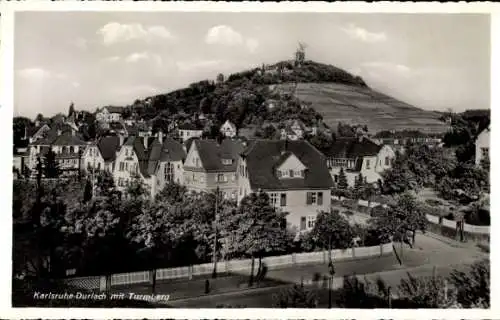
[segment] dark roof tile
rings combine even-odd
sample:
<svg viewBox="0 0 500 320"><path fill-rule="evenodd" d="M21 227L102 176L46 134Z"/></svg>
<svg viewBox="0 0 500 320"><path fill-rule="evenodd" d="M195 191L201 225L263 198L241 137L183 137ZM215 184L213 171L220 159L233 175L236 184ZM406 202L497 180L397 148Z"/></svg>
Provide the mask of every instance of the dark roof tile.
<svg viewBox="0 0 500 320"><path fill-rule="evenodd" d="M261 140L253 140L242 154L246 160L251 188L253 189L278 190L301 189L327 189L331 187L333 182L327 167L326 158L319 151L306 141ZM306 167L305 178L284 179L280 179L276 176L275 169L288 158L292 154L298 158Z"/></svg>

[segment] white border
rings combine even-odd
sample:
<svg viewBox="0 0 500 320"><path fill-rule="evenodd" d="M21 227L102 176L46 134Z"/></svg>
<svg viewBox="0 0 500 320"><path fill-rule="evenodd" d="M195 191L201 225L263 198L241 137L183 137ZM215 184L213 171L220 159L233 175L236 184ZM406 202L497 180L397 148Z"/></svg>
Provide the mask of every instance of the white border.
<svg viewBox="0 0 500 320"><path fill-rule="evenodd" d="M491 285L491 310L384 310L334 309L330 310L320 309L145 309L40 309L33 308L12 309L10 296L11 286L11 248L12 220L11 216L12 196L12 151L13 81L13 43L14 12L19 11L156 11L191 11L232 12L236 11L255 12L333 12L378 13L491 13L491 80L491 106L500 104L498 89L500 81L500 5L495 3L399 3L383 2L371 3L349 2L334 3L314 2L249 3L199 2L175 2L171 3L118 1L114 2L81 2L65 1L57 2L35 1L0 3L1 15L1 43L0 47L2 76L0 90L0 115L2 138L0 144L6 152L1 159L5 183L1 184L0 203L4 209L0 232L3 236L0 247L3 260L1 265L2 289L0 293L1 318L13 318L124 318L133 319L162 317L184 319L194 318L275 319L281 318L296 319L357 318L381 318L381 316L395 318L455 318L459 319L476 318L494 318L500 311L495 302L500 297L499 290L495 285ZM495 159L499 159L497 150L494 146L491 152L492 164L492 195L497 189L494 177L499 173L495 164ZM499 242L493 231L491 237L491 249ZM492 198L492 208L500 208L499 199ZM492 283L498 284L495 268L492 268ZM497 264L497 254L492 252L491 261L493 265ZM493 213L492 231L499 220ZM496 118L496 108L492 108L492 118ZM492 142L497 130L492 129Z"/></svg>

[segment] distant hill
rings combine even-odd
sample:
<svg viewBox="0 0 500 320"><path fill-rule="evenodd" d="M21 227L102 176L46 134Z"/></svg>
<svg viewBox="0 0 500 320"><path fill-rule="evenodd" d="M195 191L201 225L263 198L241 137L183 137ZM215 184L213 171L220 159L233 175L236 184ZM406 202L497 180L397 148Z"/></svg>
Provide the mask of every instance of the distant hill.
<svg viewBox="0 0 500 320"><path fill-rule="evenodd" d="M299 118L308 124L322 117L325 123L335 130L339 121L350 124L366 124L371 132L385 130L420 130L426 132L444 132L448 127L438 119L442 114L420 109L373 90L368 87L362 78L337 67L312 61L305 61L298 65L292 61L282 61L271 65L265 65L229 75L226 79L221 75L217 76L217 81L205 80L192 84L185 88L135 101L130 107L135 109L145 120L156 118L160 115L165 118L180 114L193 115L202 113L215 115L215 119L218 123L230 118L238 127L261 124L265 121L285 120L289 118ZM269 110L264 107L266 100L281 100L279 110ZM303 105L313 107L304 110Z"/></svg>
<svg viewBox="0 0 500 320"><path fill-rule="evenodd" d="M339 122L366 125L372 133L384 130L418 130L429 133L446 132L449 126L438 119L442 116L438 112L423 110L376 91L366 86L358 86L335 83L298 83L297 85L283 84L271 86L272 91L284 92L288 91L302 101L309 105L322 115L325 123L331 127L336 128Z"/></svg>

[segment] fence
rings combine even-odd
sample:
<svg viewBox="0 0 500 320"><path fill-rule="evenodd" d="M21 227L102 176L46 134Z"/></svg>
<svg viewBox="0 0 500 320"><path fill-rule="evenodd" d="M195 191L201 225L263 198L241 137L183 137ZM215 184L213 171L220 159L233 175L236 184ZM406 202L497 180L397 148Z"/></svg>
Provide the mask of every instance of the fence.
<svg viewBox="0 0 500 320"><path fill-rule="evenodd" d="M490 235L490 226L479 226L467 224L465 222L464 227L464 231L471 234L486 235ZM441 225L448 228L456 228L456 221L446 219L442 218L440 223L440 218L436 216L427 214L426 217L429 222L436 224ZM368 207L368 201L364 200L359 200L358 205L362 207ZM374 202L370 202L370 208L376 207L381 203ZM382 204L384 206L386 204Z"/></svg>
<svg viewBox="0 0 500 320"><path fill-rule="evenodd" d="M265 257L262 260L266 265L270 269L300 264L315 263L326 263L328 258L328 250L318 252L302 253L279 256ZM348 259L374 257L392 253L392 243L388 243L370 247L357 247L346 249L338 249L332 250L332 260L336 261L340 261ZM156 280L179 279L183 278L188 279L194 276L210 275L213 271L213 263L207 263L196 265L183 267L159 269L156 272ZM142 271L138 272L115 274L111 276L111 286L128 285L132 284L147 283L151 281L150 271ZM96 277L74 278L65 279L66 284L78 288L91 290L98 289L104 290L106 286L106 276L94 276ZM250 273L252 266L252 259L245 259L243 260L238 260L220 261L217 265L217 273L227 273L236 271L246 273Z"/></svg>

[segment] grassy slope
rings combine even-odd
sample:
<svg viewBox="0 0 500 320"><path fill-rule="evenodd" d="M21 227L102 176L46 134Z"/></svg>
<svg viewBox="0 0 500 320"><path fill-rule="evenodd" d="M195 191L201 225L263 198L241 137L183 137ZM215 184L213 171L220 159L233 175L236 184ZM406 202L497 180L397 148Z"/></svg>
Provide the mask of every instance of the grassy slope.
<svg viewBox="0 0 500 320"><path fill-rule="evenodd" d="M367 124L371 131L389 130L418 129L425 132L444 132L448 128L445 124L438 120L439 114L435 112L423 110L412 106L366 87L354 86L332 83L299 83L295 89L293 85L285 84L273 86L275 90L288 91L292 90L299 99L310 104L317 111L322 114L326 123L333 128L337 127L338 122L357 124Z"/></svg>

